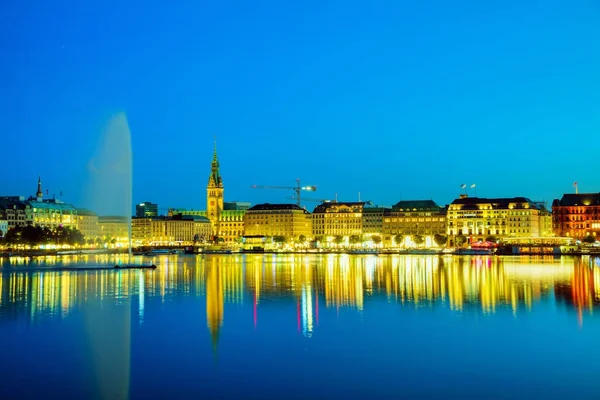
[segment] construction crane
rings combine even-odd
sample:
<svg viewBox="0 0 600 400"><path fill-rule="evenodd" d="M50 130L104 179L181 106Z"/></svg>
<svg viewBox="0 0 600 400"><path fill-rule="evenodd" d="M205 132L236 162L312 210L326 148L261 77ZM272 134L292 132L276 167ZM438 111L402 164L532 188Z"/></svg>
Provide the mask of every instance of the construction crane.
<svg viewBox="0 0 600 400"><path fill-rule="evenodd" d="M300 186L300 179L296 179L297 185L293 187L291 186L268 186L254 185L250 188L257 189L276 189L293 190L295 193L294 199L295 198L298 206L300 207L301 201L301 191L315 191L317 190L316 186Z"/></svg>

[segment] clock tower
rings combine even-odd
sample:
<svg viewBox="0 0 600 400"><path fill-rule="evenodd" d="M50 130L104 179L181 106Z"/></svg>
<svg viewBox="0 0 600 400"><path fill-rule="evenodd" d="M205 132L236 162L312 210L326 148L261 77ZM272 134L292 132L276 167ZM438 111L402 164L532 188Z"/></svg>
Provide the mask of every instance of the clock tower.
<svg viewBox="0 0 600 400"><path fill-rule="evenodd" d="M223 208L223 194L224 190L221 176L219 170L219 164L217 156L216 143L215 141L214 147L213 158L211 166L211 173L209 177L207 188L207 216L210 220L212 225L213 235L218 236L219 232L219 222Z"/></svg>

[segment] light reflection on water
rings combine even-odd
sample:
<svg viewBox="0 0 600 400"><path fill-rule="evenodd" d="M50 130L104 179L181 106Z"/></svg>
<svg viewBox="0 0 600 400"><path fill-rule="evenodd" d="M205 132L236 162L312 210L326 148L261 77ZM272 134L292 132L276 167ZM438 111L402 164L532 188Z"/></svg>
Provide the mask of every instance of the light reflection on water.
<svg viewBox="0 0 600 400"><path fill-rule="evenodd" d="M376 315L384 319L398 317L388 309L382 314L383 304L395 305L396 309L414 310L423 321L431 320L430 310L447 310L455 315L476 314L491 318L502 310L516 316L542 311L567 310L576 329L585 329L585 320L593 318L593 311L600 303L600 271L596 259L564 257L560 258L546 257L425 256L275 255L177 255L154 257L157 270L115 270L110 267L124 260L110 256L86 256L48 257L39 259L13 258L4 261L0 275L0 340L16 339L3 331L12 322L25 321L32 329L41 324L54 324L78 314L85 316L85 330L71 332L89 336L89 350L104 357L91 356L96 376L97 393L103 398L126 398L130 390L130 366L140 355L131 350L136 342L132 332L139 332L141 342L147 340L143 335L146 323L150 330L163 323L176 327L191 317L188 311L171 311L180 314L174 321L163 310L175 310L181 302L201 300L203 310L193 312L193 318L204 313L204 328L210 338L207 342L215 355L223 345L222 335L230 347L235 348L237 342L248 339L247 328L265 335L277 322L294 329L307 340L315 340L323 322L328 326L344 311L362 315L365 321ZM107 337L119 337L119 346L113 348ZM78 267L98 267L98 270L70 270ZM123 369L115 376L115 362ZM160 337L161 342L182 337ZM139 388L133 391L140 397L145 393ZM355 339L344 339L356 345Z"/></svg>
<svg viewBox="0 0 600 400"><path fill-rule="evenodd" d="M35 319L44 315L65 317L72 309L80 307L90 298L124 300L134 296L167 299L171 296L205 296L215 310L222 309L222 303L260 302L263 297L290 297L301 303L302 314L307 316L315 313L315 296L323 296L323 306L329 308L348 307L363 311L368 296L385 296L389 301L404 305L417 306L440 304L459 312L465 307L478 307L485 313L493 313L498 307L509 306L515 313L519 310L531 311L535 302L543 298L566 302L580 313L593 311L595 303L600 301L600 269L595 267L596 259L537 257L456 257L416 256L280 255L174 256L155 257L158 270L114 270L110 268L122 259L109 256L85 256L47 257L39 259L13 258L4 263L0 277L0 316L20 310ZM69 271L77 267L98 267L98 270Z"/></svg>

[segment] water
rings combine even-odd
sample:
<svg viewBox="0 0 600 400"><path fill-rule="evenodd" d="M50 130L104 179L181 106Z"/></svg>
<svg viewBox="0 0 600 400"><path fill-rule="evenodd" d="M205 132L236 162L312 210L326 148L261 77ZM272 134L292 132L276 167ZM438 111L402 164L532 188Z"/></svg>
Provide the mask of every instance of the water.
<svg viewBox="0 0 600 400"><path fill-rule="evenodd" d="M600 319L595 314L600 298L600 263L597 259L566 257L482 257L303 255L266 255L159 256L152 260L160 267L155 270L126 270L70 271L66 268L114 265L119 260L108 256L5 260L0 277L0 342L2 346L0 385L4 398L43 398L48 396L74 398L280 398L469 398L478 399L555 398L600 399L600 351L597 345L600 332Z"/></svg>

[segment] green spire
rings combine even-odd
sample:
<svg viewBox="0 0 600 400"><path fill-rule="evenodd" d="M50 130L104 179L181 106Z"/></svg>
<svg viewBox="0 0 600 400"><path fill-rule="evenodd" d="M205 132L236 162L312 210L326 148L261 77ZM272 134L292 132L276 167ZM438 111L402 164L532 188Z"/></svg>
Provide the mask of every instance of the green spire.
<svg viewBox="0 0 600 400"><path fill-rule="evenodd" d="M222 180L220 174L219 167L219 163L217 155L216 143L216 139L214 142L214 147L213 158L211 166L211 174L209 177L209 186L218 187L222 187Z"/></svg>

